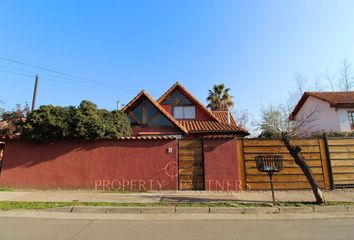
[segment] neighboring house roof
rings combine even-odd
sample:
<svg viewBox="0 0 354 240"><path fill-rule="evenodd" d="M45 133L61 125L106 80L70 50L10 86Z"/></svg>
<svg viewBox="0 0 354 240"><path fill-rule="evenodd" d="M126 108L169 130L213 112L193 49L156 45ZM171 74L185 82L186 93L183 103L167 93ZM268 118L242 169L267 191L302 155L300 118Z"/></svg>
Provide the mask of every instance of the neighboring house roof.
<svg viewBox="0 0 354 240"><path fill-rule="evenodd" d="M219 121L201 102L196 98L186 89L178 82L177 82L167 90L157 101L158 104L162 104L169 96L171 94L177 89L181 91L185 96L195 104L200 107L203 111L213 119L217 121Z"/></svg>
<svg viewBox="0 0 354 240"><path fill-rule="evenodd" d="M187 133L188 132L186 128L182 125L165 110L158 104L156 102L146 91L142 90L136 97L131 100L128 104L123 107L122 111L125 113L131 108L135 106L135 104L140 98L145 97L163 114L175 125L181 130L185 133Z"/></svg>
<svg viewBox="0 0 354 240"><path fill-rule="evenodd" d="M229 124L229 119L230 121L230 125L233 126L237 126L237 125L231 113L227 111L211 111L211 112L219 121L224 123Z"/></svg>
<svg viewBox="0 0 354 240"><path fill-rule="evenodd" d="M321 100L329 103L330 107L337 108L354 108L354 91L348 91L346 92L305 92L294 109L290 116L290 119L293 120L302 107L303 105L310 96Z"/></svg>

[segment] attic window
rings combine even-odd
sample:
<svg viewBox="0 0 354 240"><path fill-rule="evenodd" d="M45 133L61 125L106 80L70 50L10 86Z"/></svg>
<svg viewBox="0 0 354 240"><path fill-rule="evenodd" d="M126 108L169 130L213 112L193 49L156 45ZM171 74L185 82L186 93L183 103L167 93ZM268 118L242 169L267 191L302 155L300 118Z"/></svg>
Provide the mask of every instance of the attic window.
<svg viewBox="0 0 354 240"><path fill-rule="evenodd" d="M195 106L174 106L173 109L173 117L177 119L195 119Z"/></svg>
<svg viewBox="0 0 354 240"><path fill-rule="evenodd" d="M128 117L132 126L171 126L172 124L159 110L147 99L145 98L134 108L128 113Z"/></svg>
<svg viewBox="0 0 354 240"><path fill-rule="evenodd" d="M350 124L351 130L354 130L354 111L348 111L349 122Z"/></svg>

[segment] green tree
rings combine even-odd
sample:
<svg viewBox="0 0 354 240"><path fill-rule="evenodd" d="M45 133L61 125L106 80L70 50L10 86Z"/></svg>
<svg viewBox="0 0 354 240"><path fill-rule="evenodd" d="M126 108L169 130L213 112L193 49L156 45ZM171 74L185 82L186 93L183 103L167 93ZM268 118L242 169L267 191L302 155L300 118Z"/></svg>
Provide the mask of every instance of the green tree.
<svg viewBox="0 0 354 240"><path fill-rule="evenodd" d="M120 137L129 136L131 135L131 128L130 123L127 117L123 112L119 111L108 111L104 109L97 109L97 106L93 103L89 101L82 101L78 108L74 113L72 117L73 136L76 138L84 138L88 140L103 139L116 139Z"/></svg>
<svg viewBox="0 0 354 240"><path fill-rule="evenodd" d="M233 98L234 97L230 95L230 88L225 88L225 84L214 84L211 91L210 89L209 92L207 99L208 103L207 107L214 111L216 110L219 111L227 111L232 107L234 106Z"/></svg>
<svg viewBox="0 0 354 240"><path fill-rule="evenodd" d="M26 121L21 138L28 140L34 140L41 141L58 139L67 137L71 137L71 118L70 113L74 107L62 107L50 105L42 105L36 110L29 114Z"/></svg>
<svg viewBox="0 0 354 240"><path fill-rule="evenodd" d="M130 122L125 114L119 111L112 111L112 112L102 109L97 109L97 106L92 102L84 100L77 108L72 106L67 107L63 107L48 105L44 105L27 116L22 132L21 139L43 141L67 138L77 138L89 140L106 139L116 139L125 136L130 136L131 132Z"/></svg>
<svg viewBox="0 0 354 240"><path fill-rule="evenodd" d="M131 135L131 130L130 123L127 117L123 112L119 111L114 111L110 112L106 110L101 109L99 112L100 118L102 119L104 128L105 134L104 138L111 139L115 139L120 137L129 136Z"/></svg>
<svg viewBox="0 0 354 240"><path fill-rule="evenodd" d="M72 117L73 125L73 136L76 138L84 138L88 140L100 139L104 138L105 133L104 126L103 122L100 116L96 105L89 101L83 100L75 112Z"/></svg>

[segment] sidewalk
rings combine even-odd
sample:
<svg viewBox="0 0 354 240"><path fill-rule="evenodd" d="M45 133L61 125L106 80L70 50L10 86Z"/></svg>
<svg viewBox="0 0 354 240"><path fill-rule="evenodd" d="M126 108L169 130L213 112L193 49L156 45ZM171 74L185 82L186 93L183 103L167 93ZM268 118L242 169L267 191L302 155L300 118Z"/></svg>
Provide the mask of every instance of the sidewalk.
<svg viewBox="0 0 354 240"><path fill-rule="evenodd" d="M120 193L112 192L112 193L93 191L74 190L72 191L57 190L39 191L41 190L26 191L17 190L15 191L6 191L0 192L0 201L27 201L50 202L71 202L75 201L84 202L103 202L126 203L148 203L171 202L210 202L221 201L260 202L271 202L271 191L254 191L232 192L215 192L193 191L166 191L142 193ZM305 190L301 191L275 191L276 201L289 202L293 202L314 201L314 197L311 191ZM350 202L354 202L354 189L350 189L346 190L325 191L324 194L326 201Z"/></svg>

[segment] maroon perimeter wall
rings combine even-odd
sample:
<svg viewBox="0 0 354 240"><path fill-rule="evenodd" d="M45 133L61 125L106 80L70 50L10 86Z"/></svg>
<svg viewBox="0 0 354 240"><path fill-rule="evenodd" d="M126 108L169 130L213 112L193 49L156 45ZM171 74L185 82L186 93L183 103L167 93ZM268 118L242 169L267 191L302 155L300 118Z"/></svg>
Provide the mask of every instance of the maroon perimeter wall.
<svg viewBox="0 0 354 240"><path fill-rule="evenodd" d="M82 141L56 141L52 143L32 143L14 140L6 142L0 177L0 185L18 188L61 189L86 189L128 191L174 190L176 190L178 185L177 168L177 140L128 140L88 142Z"/></svg>

